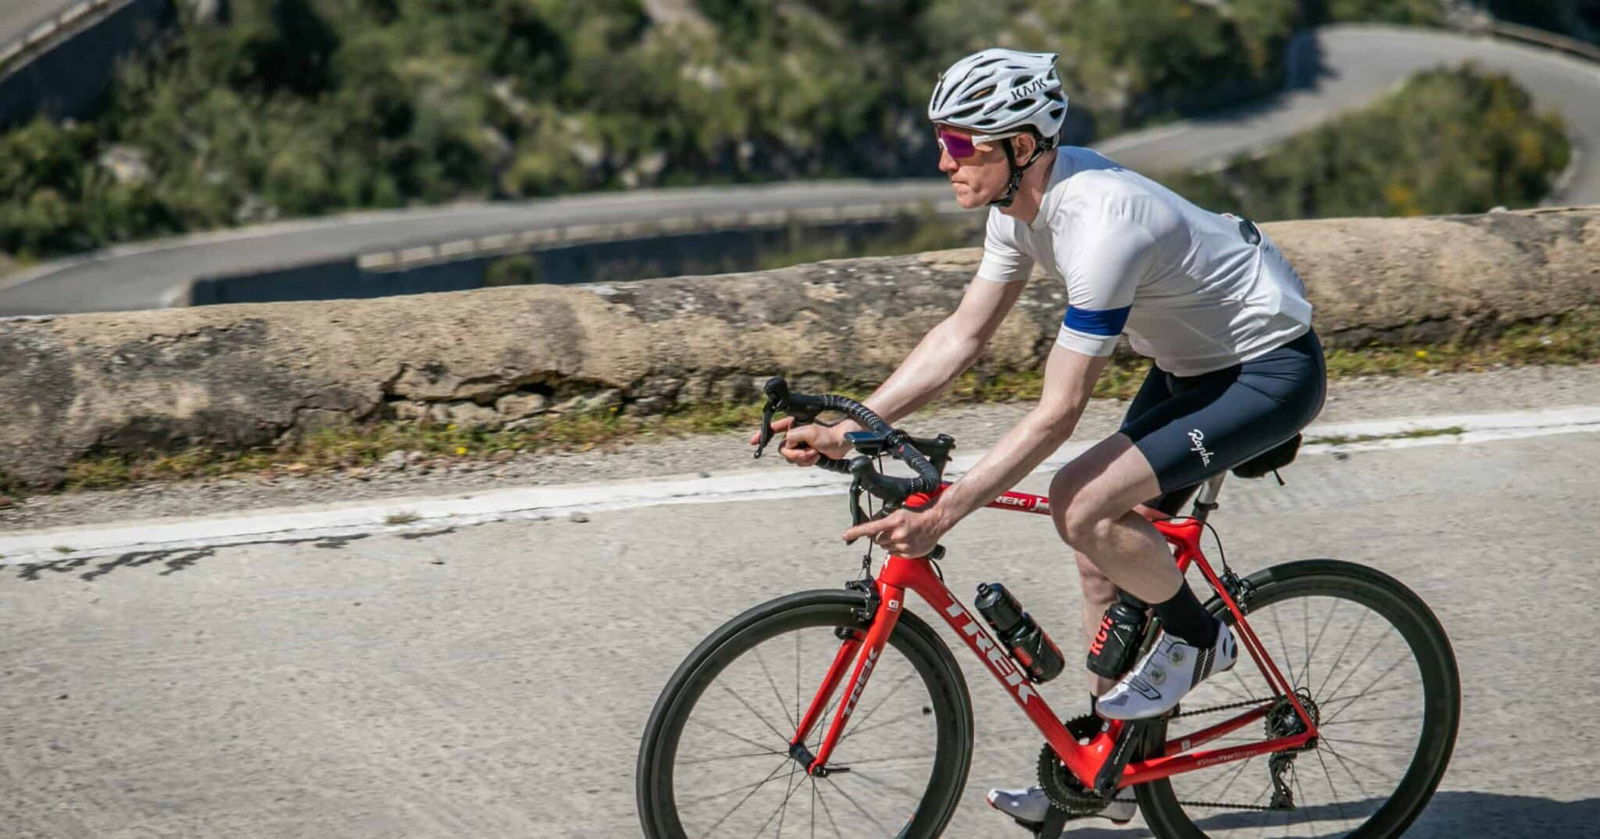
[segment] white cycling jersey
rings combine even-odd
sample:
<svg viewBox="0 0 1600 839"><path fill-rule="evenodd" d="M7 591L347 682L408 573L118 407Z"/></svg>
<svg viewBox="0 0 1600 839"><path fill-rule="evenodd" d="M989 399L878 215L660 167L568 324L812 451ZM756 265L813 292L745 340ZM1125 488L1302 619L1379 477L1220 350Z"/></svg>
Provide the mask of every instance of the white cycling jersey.
<svg viewBox="0 0 1600 839"><path fill-rule="evenodd" d="M992 208L987 223L985 253L976 276L993 282L1025 281L1035 264L1066 284L1069 305L1056 339L1059 346L1098 357L1112 353L1119 335L1126 331L1134 351L1153 358L1160 368L1177 376L1194 376L1246 362L1307 332L1312 311L1301 279L1280 252L1258 229L1234 216L1206 211L1157 183L1086 148L1061 147L1037 216L1030 225Z"/></svg>

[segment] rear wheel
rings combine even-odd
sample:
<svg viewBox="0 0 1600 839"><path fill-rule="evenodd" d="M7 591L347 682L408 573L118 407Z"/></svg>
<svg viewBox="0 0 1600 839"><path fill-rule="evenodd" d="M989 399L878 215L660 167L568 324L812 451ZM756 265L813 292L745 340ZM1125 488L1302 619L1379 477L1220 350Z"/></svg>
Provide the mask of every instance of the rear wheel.
<svg viewBox="0 0 1600 839"><path fill-rule="evenodd" d="M1446 770L1456 736L1460 704L1459 676L1449 640L1429 608L1403 584L1372 568L1331 560L1309 560L1280 565L1250 576L1242 605L1258 638L1318 721L1319 738L1315 748L1224 763L1139 786L1136 791L1146 822L1163 839L1228 839L1263 836L1398 837L1424 809ZM1272 698L1267 683L1246 652L1232 670L1201 684L1185 699L1179 716L1152 726L1152 748L1241 712L1194 713L1212 707ZM1263 722L1204 745L1206 749L1242 745L1292 733L1300 721L1291 713L1274 713ZM1231 623L1235 621L1218 598L1207 605Z"/></svg>
<svg viewBox="0 0 1600 839"><path fill-rule="evenodd" d="M780 598L745 612L714 632L682 664L659 697L644 734L638 765L637 798L645 835L651 839L671 839L782 834L836 837L936 837L953 814L966 778L972 747L972 710L964 681L952 655L925 621L903 611L829 761L830 774L813 778L788 752L788 743L842 643L838 633L862 633L862 595L839 591L815 591ZM846 687L842 684L806 742L815 753Z"/></svg>

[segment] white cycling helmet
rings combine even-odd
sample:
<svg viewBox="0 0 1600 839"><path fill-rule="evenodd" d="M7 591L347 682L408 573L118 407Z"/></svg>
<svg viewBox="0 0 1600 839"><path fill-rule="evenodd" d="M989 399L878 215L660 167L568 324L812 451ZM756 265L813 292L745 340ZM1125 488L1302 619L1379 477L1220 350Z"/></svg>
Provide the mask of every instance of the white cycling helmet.
<svg viewBox="0 0 1600 839"><path fill-rule="evenodd" d="M953 63L939 78L928 105L928 118L935 123L944 123L987 135L1006 134L1032 127L1046 148L1055 146L1068 106L1055 66L1056 53L1031 53L991 47Z"/></svg>
<svg viewBox="0 0 1600 839"><path fill-rule="evenodd" d="M951 65L939 78L929 102L928 116L931 121L974 131L974 141L985 142L1010 137L1030 129L1037 134L1039 142L1032 155L1025 161L1017 162L1011 142L1002 145L1011 173L1005 192L990 205L1008 208L1019 190L1024 172L1045 152L1055 147L1068 105L1055 68L1056 53L1030 53L992 47L964 58Z"/></svg>

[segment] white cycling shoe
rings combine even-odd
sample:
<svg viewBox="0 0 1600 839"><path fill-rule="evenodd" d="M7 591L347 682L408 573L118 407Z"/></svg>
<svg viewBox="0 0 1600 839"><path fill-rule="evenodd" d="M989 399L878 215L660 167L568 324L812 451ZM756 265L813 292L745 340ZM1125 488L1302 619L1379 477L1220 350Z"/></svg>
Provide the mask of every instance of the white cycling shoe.
<svg viewBox="0 0 1600 839"><path fill-rule="evenodd" d="M1218 637L1210 648L1202 649L1183 642L1163 632L1149 652L1108 692L1097 700L1096 713L1104 719L1137 720L1158 717L1172 710L1190 690L1212 674L1224 672L1234 665L1237 655L1236 641L1229 627L1219 621Z"/></svg>
<svg viewBox="0 0 1600 839"><path fill-rule="evenodd" d="M1042 823L1048 814L1051 806L1048 797L1041 787L1036 786L1023 790L992 789L986 797L991 806L1018 821L1034 825ZM1080 818L1105 818L1117 824L1124 824L1131 820L1137 811L1137 803L1131 800L1113 800L1102 810L1092 815Z"/></svg>

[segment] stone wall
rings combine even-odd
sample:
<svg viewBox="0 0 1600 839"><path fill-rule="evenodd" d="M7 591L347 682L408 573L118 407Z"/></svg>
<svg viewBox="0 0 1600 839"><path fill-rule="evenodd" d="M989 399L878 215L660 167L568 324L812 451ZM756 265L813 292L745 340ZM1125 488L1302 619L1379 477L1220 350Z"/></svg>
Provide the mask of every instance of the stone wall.
<svg viewBox="0 0 1600 839"><path fill-rule="evenodd" d="M365 300L237 305L0 321L0 468L6 478L40 488L58 484L70 462L89 453L268 445L312 429L389 419L493 425L534 422L553 413L609 408L644 414L687 403L754 399L754 381L782 372L806 390L873 385L884 377L925 332L954 308L980 254L974 249L889 258L844 260L758 273L572 286L524 286ZM1326 343L1347 346L1378 340L1471 340L1514 324L1600 304L1600 207L1421 219L1345 219L1264 225L1306 279ZM1066 302L1059 282L1035 278L980 363L996 371L1034 368L1049 349Z"/></svg>

